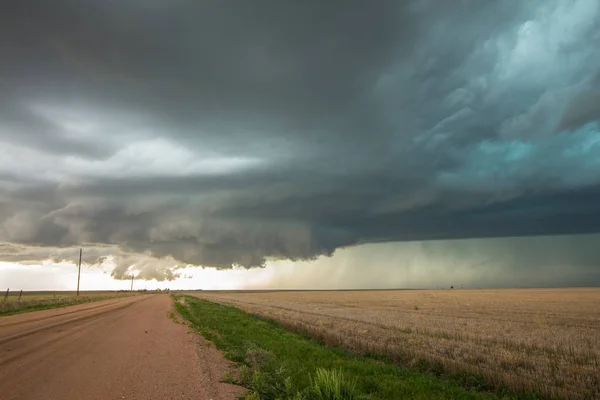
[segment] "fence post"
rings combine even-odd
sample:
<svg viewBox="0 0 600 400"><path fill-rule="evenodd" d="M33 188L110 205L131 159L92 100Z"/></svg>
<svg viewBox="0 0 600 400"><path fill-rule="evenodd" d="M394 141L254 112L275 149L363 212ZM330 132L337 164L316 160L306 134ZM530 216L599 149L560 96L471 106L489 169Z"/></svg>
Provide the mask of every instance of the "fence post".
<svg viewBox="0 0 600 400"><path fill-rule="evenodd" d="M21 303L21 299L23 291L22 289L21 289L18 299L18 303L19 307Z"/></svg>
<svg viewBox="0 0 600 400"><path fill-rule="evenodd" d="M7 288L6 294L5 294L3 302L5 303L7 300L9 294L9 290L11 289Z"/></svg>

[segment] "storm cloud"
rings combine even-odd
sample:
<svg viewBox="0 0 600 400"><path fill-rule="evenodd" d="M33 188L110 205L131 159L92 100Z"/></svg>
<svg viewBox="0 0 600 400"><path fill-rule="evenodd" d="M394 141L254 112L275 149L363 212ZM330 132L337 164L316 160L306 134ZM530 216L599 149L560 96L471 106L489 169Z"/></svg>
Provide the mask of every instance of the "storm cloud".
<svg viewBox="0 0 600 400"><path fill-rule="evenodd" d="M136 264L142 277L171 280L180 266L196 265L220 268L264 266L269 259L308 260L360 243L600 232L600 50L600 3L596 0L476 1L265 1L58 1L30 6L19 0L1 5L0 22L0 204L0 260L22 262L51 259L74 260L83 244L93 265L112 257L115 278L125 278Z"/></svg>

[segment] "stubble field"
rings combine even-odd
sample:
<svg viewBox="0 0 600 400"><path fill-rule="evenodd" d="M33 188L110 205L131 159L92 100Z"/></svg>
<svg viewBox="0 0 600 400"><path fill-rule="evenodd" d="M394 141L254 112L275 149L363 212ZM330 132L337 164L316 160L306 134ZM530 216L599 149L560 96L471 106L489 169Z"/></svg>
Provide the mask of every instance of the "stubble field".
<svg viewBox="0 0 600 400"><path fill-rule="evenodd" d="M600 288L573 289L438 290L277 292L197 292L193 295L212 301L233 305L258 316L276 321L288 328L306 333L330 345L341 346L356 352L382 355L401 365L423 369L439 366L446 373L460 375L470 374L497 388L505 387L514 392L534 391L544 396L571 399L600 398Z"/></svg>

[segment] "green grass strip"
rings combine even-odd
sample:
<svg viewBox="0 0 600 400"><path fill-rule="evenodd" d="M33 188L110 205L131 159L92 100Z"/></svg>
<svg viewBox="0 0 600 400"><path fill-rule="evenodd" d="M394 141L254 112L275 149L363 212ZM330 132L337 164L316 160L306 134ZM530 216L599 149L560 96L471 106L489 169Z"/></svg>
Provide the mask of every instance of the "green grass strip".
<svg viewBox="0 0 600 400"><path fill-rule="evenodd" d="M465 389L456 382L394 365L383 361L351 354L344 350L325 346L303 335L289 331L275 323L257 318L234 307L214 303L188 296L175 296L177 309L205 338L213 342L227 358L242 365L238 377L229 379L249 389L246 399L342 400L365 399L488 399L499 398L498 394Z"/></svg>

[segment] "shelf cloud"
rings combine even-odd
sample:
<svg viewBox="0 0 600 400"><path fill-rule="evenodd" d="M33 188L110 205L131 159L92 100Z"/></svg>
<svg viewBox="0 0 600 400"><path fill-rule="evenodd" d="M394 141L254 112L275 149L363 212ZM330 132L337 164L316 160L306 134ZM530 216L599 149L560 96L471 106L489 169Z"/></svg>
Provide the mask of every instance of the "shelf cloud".
<svg viewBox="0 0 600 400"><path fill-rule="evenodd" d="M111 258L116 278L125 278L134 267L147 279L175 279L179 267L190 265L221 268L263 266L270 260L308 260L331 255L340 248L375 242L591 233L600 231L600 50L600 4L597 0L475 1L334 1L328 2L234 1L60 1L29 7L17 1L2 7L0 27L0 58L0 243L0 260L33 263L48 259L75 260L82 245L92 266Z"/></svg>

